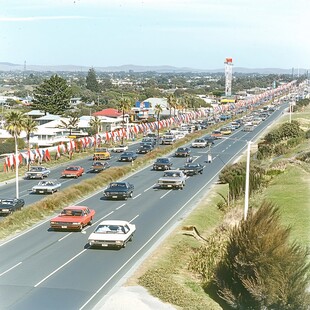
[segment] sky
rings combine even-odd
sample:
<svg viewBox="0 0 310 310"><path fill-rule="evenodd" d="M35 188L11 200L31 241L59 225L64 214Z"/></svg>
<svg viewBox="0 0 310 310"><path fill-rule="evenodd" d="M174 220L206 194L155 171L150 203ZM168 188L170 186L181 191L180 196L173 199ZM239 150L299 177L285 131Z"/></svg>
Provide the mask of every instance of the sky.
<svg viewBox="0 0 310 310"><path fill-rule="evenodd" d="M310 69L310 41L308 37L310 26L309 12L310 8L309 0L128 0L0 0L0 62L33 65L72 65L92 67L101 67L127 65L155 66L166 65L199 69L223 69L225 58L233 58L233 66L252 68L301 68Z"/></svg>

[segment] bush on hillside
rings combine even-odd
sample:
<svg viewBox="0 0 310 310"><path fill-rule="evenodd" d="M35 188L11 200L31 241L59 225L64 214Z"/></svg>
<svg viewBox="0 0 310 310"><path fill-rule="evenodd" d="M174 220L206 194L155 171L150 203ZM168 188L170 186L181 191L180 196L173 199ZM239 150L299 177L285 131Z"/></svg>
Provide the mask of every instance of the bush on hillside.
<svg viewBox="0 0 310 310"><path fill-rule="evenodd" d="M310 299L307 290L310 278L309 274L310 266L308 262L307 251L295 243L289 243L290 228L280 226L279 211L272 204L264 202L255 214L249 214L248 219L231 230L225 253L215 272L213 284L219 297L232 309L261 309L304 310L308 309ZM210 290L210 285L205 287Z"/></svg>

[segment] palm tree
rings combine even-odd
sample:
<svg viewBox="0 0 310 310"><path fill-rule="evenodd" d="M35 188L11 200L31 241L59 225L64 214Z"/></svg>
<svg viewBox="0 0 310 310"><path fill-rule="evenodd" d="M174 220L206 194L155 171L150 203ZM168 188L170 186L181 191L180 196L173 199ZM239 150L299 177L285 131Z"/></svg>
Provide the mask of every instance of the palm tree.
<svg viewBox="0 0 310 310"><path fill-rule="evenodd" d="M30 137L31 133L32 133L38 129L37 124L34 120L29 117L26 117L23 122L24 128L22 128L26 131L26 135L27 143L28 153L30 153ZM29 172L30 162L30 158L28 158L27 169Z"/></svg>
<svg viewBox="0 0 310 310"><path fill-rule="evenodd" d="M132 105L132 102L130 98L128 97L122 97L121 100L118 105L119 110L122 111L122 115L123 119L122 124L123 131L124 131L125 119L125 112L128 112L130 109ZM121 144L123 144L124 138L123 134L122 137Z"/></svg>
<svg viewBox="0 0 310 310"><path fill-rule="evenodd" d="M167 101L169 107L170 113L170 119L171 117L171 113L172 115L171 110L173 107L174 111L174 117L175 115L175 111L177 102L175 96L172 94L170 94L169 96L168 94Z"/></svg>
<svg viewBox="0 0 310 310"><path fill-rule="evenodd" d="M70 137L72 134L72 129L76 129L78 126L79 121L79 117L78 116L74 114L69 117L69 121L67 122L63 120L60 120L60 123L59 128L65 128L70 130Z"/></svg>
<svg viewBox="0 0 310 310"><path fill-rule="evenodd" d="M95 137L94 150L96 149L97 139L96 135L99 134L100 128L101 130L101 121L98 116L94 116L96 117L90 119L89 124L95 132Z"/></svg>
<svg viewBox="0 0 310 310"><path fill-rule="evenodd" d="M157 116L157 143L159 143L159 128L160 114L162 113L163 109L161 105L160 104L156 104L155 107L154 111Z"/></svg>
<svg viewBox="0 0 310 310"><path fill-rule="evenodd" d="M17 163L18 157L18 137L20 136L21 132L24 128L24 116L21 112L11 111L4 116L5 122L5 129L14 137L15 147L15 155L16 165L15 169L16 175L15 173L16 183L16 198L19 198L19 194L18 173L18 161Z"/></svg>

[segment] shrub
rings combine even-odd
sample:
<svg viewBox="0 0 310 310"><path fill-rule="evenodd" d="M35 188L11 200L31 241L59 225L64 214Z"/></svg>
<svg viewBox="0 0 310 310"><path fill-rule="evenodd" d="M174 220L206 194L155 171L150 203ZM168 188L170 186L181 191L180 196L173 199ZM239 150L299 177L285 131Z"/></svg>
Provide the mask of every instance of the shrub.
<svg viewBox="0 0 310 310"><path fill-rule="evenodd" d="M264 202L255 214L249 214L248 219L243 221L230 232L228 243L223 258L216 268L213 284L214 284L220 298L229 306L236 309L285 309L289 310L300 309L308 309L309 301L309 294L307 290L310 278L309 274L310 266L307 259L307 251L294 243L290 245L289 241L290 229L280 225L279 212L271 203Z"/></svg>

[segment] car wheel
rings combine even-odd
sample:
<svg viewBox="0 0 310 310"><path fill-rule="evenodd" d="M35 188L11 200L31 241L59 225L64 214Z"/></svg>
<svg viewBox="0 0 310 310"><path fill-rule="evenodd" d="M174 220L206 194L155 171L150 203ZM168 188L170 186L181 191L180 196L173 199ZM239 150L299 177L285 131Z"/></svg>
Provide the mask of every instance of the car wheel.
<svg viewBox="0 0 310 310"><path fill-rule="evenodd" d="M92 217L88 223L89 226L93 225L92 224Z"/></svg>
<svg viewBox="0 0 310 310"><path fill-rule="evenodd" d="M128 241L130 241L130 243L133 239L133 235L131 235Z"/></svg>
<svg viewBox="0 0 310 310"><path fill-rule="evenodd" d="M133 196L133 192L131 192L129 196L131 199Z"/></svg>
<svg viewBox="0 0 310 310"><path fill-rule="evenodd" d="M77 180L78 176L78 175L76 175L75 177Z"/></svg>
<svg viewBox="0 0 310 310"><path fill-rule="evenodd" d="M82 231L83 229L83 224L81 224L79 230Z"/></svg>
<svg viewBox="0 0 310 310"><path fill-rule="evenodd" d="M126 248L126 244L127 245L125 241L122 247L125 248Z"/></svg>

